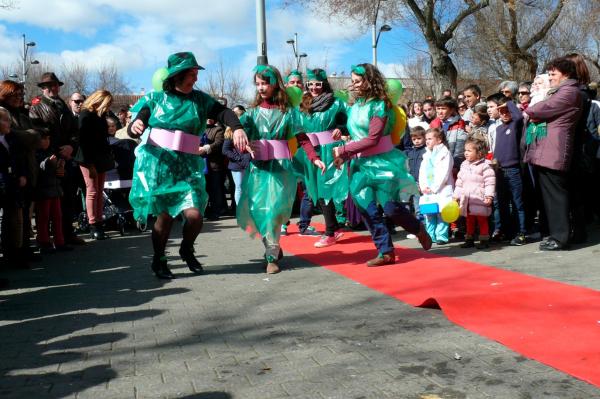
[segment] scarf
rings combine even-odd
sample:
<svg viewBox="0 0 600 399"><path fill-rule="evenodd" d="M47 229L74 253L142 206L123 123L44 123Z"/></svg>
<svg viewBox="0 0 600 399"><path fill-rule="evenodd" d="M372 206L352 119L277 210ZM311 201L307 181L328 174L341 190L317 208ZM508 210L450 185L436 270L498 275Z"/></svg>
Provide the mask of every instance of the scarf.
<svg viewBox="0 0 600 399"><path fill-rule="evenodd" d="M334 102L335 98L333 93L323 93L318 96L313 98L311 104L311 113L323 112L329 109Z"/></svg>

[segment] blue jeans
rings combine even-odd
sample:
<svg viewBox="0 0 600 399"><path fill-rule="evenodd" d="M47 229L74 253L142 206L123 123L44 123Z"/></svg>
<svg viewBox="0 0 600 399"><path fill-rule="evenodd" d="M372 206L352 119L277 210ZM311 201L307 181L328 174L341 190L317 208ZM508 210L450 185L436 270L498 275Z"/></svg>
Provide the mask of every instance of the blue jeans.
<svg viewBox="0 0 600 399"><path fill-rule="evenodd" d="M498 209L498 217L495 221L495 231L501 231L505 234L517 233L522 234L526 234L526 227L525 210L522 197L523 189L523 185L520 168L516 166L517 167L500 168L497 175L496 186ZM518 219L518 232L511 231L511 214L510 210L511 202L513 212L516 212Z"/></svg>
<svg viewBox="0 0 600 399"><path fill-rule="evenodd" d="M365 223L371 234L374 243L380 254L386 254L394 251L392 238L384 219L384 215L396 225L398 225L408 232L417 235L420 229L420 223L412 213L401 203L392 201L386 203L383 207L383 212L373 200L369 205L365 211L361 211Z"/></svg>
<svg viewBox="0 0 600 399"><path fill-rule="evenodd" d="M427 232L431 238L433 242L438 242L442 241L444 242L448 242L449 232L449 224L442 220L441 214L437 213L438 214L429 214L425 215L425 224Z"/></svg>
<svg viewBox="0 0 600 399"><path fill-rule="evenodd" d="M310 224L313 213L314 205L312 201L309 197L305 189L300 205L300 216L299 220L298 225L300 232L303 232Z"/></svg>
<svg viewBox="0 0 600 399"><path fill-rule="evenodd" d="M242 189L242 184L245 171L246 170L242 170L240 171L231 171L235 187L234 198L236 204L238 204L241 197Z"/></svg>

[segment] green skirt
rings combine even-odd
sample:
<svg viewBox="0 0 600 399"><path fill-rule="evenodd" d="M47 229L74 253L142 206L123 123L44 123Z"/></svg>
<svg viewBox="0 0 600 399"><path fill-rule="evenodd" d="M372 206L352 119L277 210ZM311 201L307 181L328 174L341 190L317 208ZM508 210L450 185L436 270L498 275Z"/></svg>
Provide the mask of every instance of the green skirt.
<svg viewBox="0 0 600 399"><path fill-rule="evenodd" d="M369 204L373 201L382 206L389 201L404 202L408 201L412 195L418 194L418 188L414 178L410 175L406 156L402 151L394 149L389 152L367 157L352 159L350 166L350 191L353 199L358 208L365 212Z"/></svg>
<svg viewBox="0 0 600 399"><path fill-rule="evenodd" d="M208 201L204 174L205 162L203 158L197 155L182 153L148 144L143 144L136 149L136 158L134 168L132 187L129 196L129 200L134 210L134 216L136 220L145 221L149 215L157 216L164 212L174 217L184 210L191 208L198 208L203 214Z"/></svg>
<svg viewBox="0 0 600 399"><path fill-rule="evenodd" d="M252 161L246 171L242 185L242 194L237 207L237 215L238 225L253 237L257 234L271 243L279 243L281 226L289 220L291 214L297 187L297 179L292 169L291 160Z"/></svg>

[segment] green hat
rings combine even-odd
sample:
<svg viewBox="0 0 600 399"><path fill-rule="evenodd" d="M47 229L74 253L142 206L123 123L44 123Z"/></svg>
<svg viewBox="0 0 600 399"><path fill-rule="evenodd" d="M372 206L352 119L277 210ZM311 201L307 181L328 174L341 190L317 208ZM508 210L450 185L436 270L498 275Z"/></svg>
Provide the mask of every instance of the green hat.
<svg viewBox="0 0 600 399"><path fill-rule="evenodd" d="M198 64L192 52L179 52L169 56L167 68L168 74L166 78L169 78L185 70L193 68L204 70L204 68Z"/></svg>

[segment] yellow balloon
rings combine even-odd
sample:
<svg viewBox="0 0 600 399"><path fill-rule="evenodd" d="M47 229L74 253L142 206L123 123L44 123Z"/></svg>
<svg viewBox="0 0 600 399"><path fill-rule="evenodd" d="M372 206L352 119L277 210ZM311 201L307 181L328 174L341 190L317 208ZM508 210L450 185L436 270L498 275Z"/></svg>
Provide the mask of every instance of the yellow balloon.
<svg viewBox="0 0 600 399"><path fill-rule="evenodd" d="M406 119L407 121L406 115L403 109L396 105L393 106L393 110L395 118L395 122L391 132L392 144L396 145L400 144L402 137L405 132L406 124Z"/></svg>
<svg viewBox="0 0 600 399"><path fill-rule="evenodd" d="M451 223L455 222L458 218L460 214L459 204L455 201L454 200L446 204L441 211L441 216L443 221L447 223Z"/></svg>

